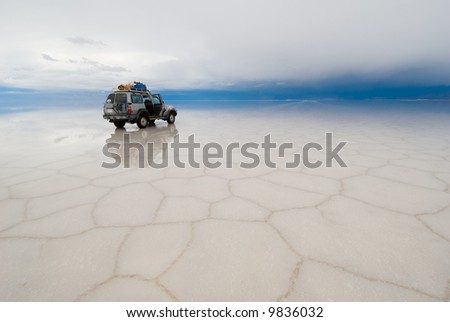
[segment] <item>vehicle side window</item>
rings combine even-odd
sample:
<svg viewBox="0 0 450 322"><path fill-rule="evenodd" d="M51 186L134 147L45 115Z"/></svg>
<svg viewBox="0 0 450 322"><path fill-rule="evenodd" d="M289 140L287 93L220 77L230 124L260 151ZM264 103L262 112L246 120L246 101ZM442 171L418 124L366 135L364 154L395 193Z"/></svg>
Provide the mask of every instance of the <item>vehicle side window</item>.
<svg viewBox="0 0 450 322"><path fill-rule="evenodd" d="M121 94L116 94L115 97L115 103L118 104L125 104L127 103L127 99L126 94L125 94L119 93Z"/></svg>
<svg viewBox="0 0 450 322"><path fill-rule="evenodd" d="M161 104L160 100L159 100L158 96L154 95L152 95L153 103L156 104Z"/></svg>
<svg viewBox="0 0 450 322"><path fill-rule="evenodd" d="M131 94L131 99L132 103L143 103L143 99L141 95L137 94Z"/></svg>

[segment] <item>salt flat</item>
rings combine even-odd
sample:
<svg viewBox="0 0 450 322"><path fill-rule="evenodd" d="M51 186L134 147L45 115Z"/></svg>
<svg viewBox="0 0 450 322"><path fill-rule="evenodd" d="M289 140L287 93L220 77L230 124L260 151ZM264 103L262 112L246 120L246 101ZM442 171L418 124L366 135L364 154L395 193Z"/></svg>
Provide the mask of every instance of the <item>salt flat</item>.
<svg viewBox="0 0 450 322"><path fill-rule="evenodd" d="M270 102L211 102L181 106L175 127L158 120L155 126L140 131L135 125L127 125L125 131L118 130L101 118L101 109L65 109L1 115L0 205L0 300L9 301L450 301L450 110L448 103L406 102L396 104L379 101L370 103ZM286 153L287 160L307 142L323 143L327 132L333 133L333 140L347 142L340 155L349 167L286 168L284 158L275 159L276 169L261 164L252 170L239 167L243 157L235 154L231 168L178 168L172 164L165 168L139 167L139 153L131 152L130 168L103 169L102 162L112 162L101 152L106 143L122 143L126 132L134 143L154 143L155 156L162 157L161 143L172 143L177 136L184 143L192 133L200 143L217 142L223 147L232 142L261 142L268 133L276 143L291 142L295 149ZM201 151L196 151L195 157L201 161Z"/></svg>

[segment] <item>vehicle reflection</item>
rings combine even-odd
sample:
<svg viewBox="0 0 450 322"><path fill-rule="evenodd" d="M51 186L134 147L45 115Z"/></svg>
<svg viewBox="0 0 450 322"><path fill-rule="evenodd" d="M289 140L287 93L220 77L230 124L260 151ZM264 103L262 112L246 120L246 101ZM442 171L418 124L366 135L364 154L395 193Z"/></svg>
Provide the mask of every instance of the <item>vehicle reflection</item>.
<svg viewBox="0 0 450 322"><path fill-rule="evenodd" d="M165 126L154 125L143 129L135 130L131 130L124 128L117 128L105 141L105 146L103 151L105 156L111 159L107 162L112 165L115 159L115 164L111 168L119 167L130 168L159 167L152 165L151 161L162 163L161 159L165 157L169 145L178 134L175 124L169 124Z"/></svg>

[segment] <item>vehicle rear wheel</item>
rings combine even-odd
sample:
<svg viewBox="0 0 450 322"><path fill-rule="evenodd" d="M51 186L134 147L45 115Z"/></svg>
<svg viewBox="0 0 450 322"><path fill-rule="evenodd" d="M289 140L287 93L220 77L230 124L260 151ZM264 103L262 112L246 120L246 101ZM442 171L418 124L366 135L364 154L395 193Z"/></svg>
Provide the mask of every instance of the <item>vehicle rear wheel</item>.
<svg viewBox="0 0 450 322"><path fill-rule="evenodd" d="M141 114L138 119L137 122L138 127L142 129L142 128L146 128L148 124L148 120L146 116Z"/></svg>
<svg viewBox="0 0 450 322"><path fill-rule="evenodd" d="M125 125L125 121L114 121L114 125L118 128L123 128Z"/></svg>
<svg viewBox="0 0 450 322"><path fill-rule="evenodd" d="M169 115L167 120L168 124L173 124L175 121L175 113L171 112Z"/></svg>

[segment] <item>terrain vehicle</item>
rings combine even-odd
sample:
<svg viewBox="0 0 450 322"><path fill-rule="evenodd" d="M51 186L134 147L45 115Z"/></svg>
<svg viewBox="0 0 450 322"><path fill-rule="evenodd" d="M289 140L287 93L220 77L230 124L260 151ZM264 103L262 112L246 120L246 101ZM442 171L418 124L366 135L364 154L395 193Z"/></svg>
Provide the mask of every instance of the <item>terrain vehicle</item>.
<svg viewBox="0 0 450 322"><path fill-rule="evenodd" d="M172 105L166 105L161 95L159 94L153 94L149 91L121 90L113 90L108 96L103 108L103 118L113 122L118 129L124 127L127 122L132 124L136 123L139 128L145 128L151 123L159 119L164 120L171 124L175 122L175 118L177 114L177 110Z"/></svg>

